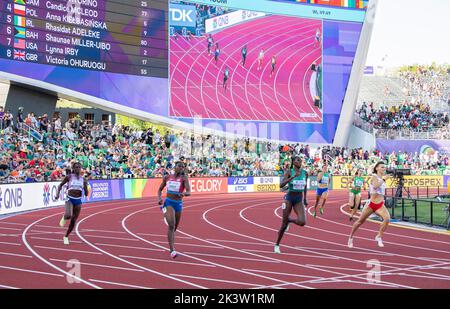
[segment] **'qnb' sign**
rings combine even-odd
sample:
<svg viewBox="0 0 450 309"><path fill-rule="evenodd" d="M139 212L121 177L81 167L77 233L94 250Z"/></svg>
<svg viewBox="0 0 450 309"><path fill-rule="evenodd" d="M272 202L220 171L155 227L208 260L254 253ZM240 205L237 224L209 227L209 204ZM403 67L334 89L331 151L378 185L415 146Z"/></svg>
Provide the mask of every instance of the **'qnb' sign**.
<svg viewBox="0 0 450 309"><path fill-rule="evenodd" d="M196 15L197 17L196 7L192 5L182 5L170 4L169 13L169 23L171 26L194 27L196 27Z"/></svg>
<svg viewBox="0 0 450 309"><path fill-rule="evenodd" d="M2 209L6 211L14 209L19 208L22 206L23 202L23 192L22 187L18 186L7 186L2 189L1 187L0 190L0 214L2 211Z"/></svg>

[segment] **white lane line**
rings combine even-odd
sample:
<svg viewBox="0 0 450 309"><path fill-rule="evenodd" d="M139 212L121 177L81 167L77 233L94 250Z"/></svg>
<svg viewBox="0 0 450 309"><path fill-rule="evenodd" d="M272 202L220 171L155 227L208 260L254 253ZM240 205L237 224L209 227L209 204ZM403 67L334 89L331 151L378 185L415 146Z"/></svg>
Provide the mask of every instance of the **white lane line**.
<svg viewBox="0 0 450 309"><path fill-rule="evenodd" d="M336 260L340 258L336 257L320 256L311 255L299 254L291 253L287 253L283 252L282 254L287 256L291 256L306 257L312 258L317 259L315 258L330 259L334 259ZM249 249L242 249L242 251L251 252L263 253L276 254L272 251L255 250Z"/></svg>
<svg viewBox="0 0 450 309"><path fill-rule="evenodd" d="M43 237L39 237L33 236L34 237L30 237L30 239L37 239L41 240L56 241L62 243L62 240L60 239L47 238ZM70 240L70 243L77 243L81 244L82 242L80 241Z"/></svg>
<svg viewBox="0 0 450 309"><path fill-rule="evenodd" d="M28 242L27 240L27 233L33 226L38 224L44 220L51 218L51 217L60 216L60 214L53 214L39 219L28 225L22 234L22 240L25 245L30 252L44 263L63 274L76 280L80 281L89 286L93 288L100 289L98 286L77 276L58 267L47 260L37 253ZM105 204L100 204L96 206L91 206L89 209L105 207ZM140 202L132 205L135 206L141 205L142 201L138 201ZM131 205L127 207L131 207L132 201L125 203ZM110 207L111 203L108 204L108 210ZM75 228L78 229L78 223ZM29 233L28 235L30 235L33 233ZM59 231L55 233L60 233ZM79 237L83 240L85 239Z"/></svg>
<svg viewBox="0 0 450 309"><path fill-rule="evenodd" d="M11 270L14 270L19 271L32 273L44 275L60 277L65 277L61 274L57 274L45 272L38 271L26 269L13 267L5 266L0 265L0 268Z"/></svg>
<svg viewBox="0 0 450 309"><path fill-rule="evenodd" d="M114 266L97 264L84 262L80 262L81 265L96 266L94 267L108 268L122 270L140 272L144 272L143 270L137 269L128 268L124 267L120 267ZM65 263L69 261L70 260L65 260L49 258L53 261L61 262Z"/></svg>
<svg viewBox="0 0 450 309"><path fill-rule="evenodd" d="M26 226L27 224L22 223L18 223L10 222L0 221L0 224L6 224L15 225Z"/></svg>
<svg viewBox="0 0 450 309"><path fill-rule="evenodd" d="M440 262L438 263L445 262L449 262L450 264L450 259L436 258L432 257L434 258L426 257L418 257L420 258L432 260L435 262Z"/></svg>
<svg viewBox="0 0 450 309"><path fill-rule="evenodd" d="M80 233L79 228L82 223L86 220L96 215L102 214L109 211L118 209L109 209L102 211L94 213L86 217L79 221L75 228L75 232L79 237L82 240L88 245L97 250L115 259L138 268L146 271L153 274L158 275L167 279L171 279L197 288L206 289L206 287L191 283L191 282L167 275L163 273L150 268L147 268L137 264L124 259L120 257L102 249L90 242ZM128 208L136 205L126 206Z"/></svg>
<svg viewBox="0 0 450 309"><path fill-rule="evenodd" d="M242 244L258 245L265 246L273 247L273 244L261 243L253 242L239 241L229 240L211 239L207 239L208 241L219 242L237 243Z"/></svg>
<svg viewBox="0 0 450 309"><path fill-rule="evenodd" d="M72 252L82 253L89 254L98 255L102 255L102 253L96 252L86 251L80 250L68 249L58 248L43 246L36 246L34 247L39 248L51 250L63 251Z"/></svg>
<svg viewBox="0 0 450 309"><path fill-rule="evenodd" d="M192 252L184 252L187 254L205 256L216 257L220 258L235 259L251 261L263 262L272 263L280 263L280 261L267 260L261 259L256 259L239 257L233 256L219 255L202 253Z"/></svg>
<svg viewBox="0 0 450 309"><path fill-rule="evenodd" d="M89 235L83 235L84 237L88 237L103 238L107 239L122 240L138 242L139 240L131 238L123 238L108 236Z"/></svg>
<svg viewBox="0 0 450 309"><path fill-rule="evenodd" d="M182 245L196 247L200 247L216 249L223 249L223 247L215 246L211 246L195 244L185 243L179 243L177 242L176 244L177 246ZM153 242L158 243L167 244L167 241L155 241Z"/></svg>
<svg viewBox="0 0 450 309"><path fill-rule="evenodd" d="M79 231L82 232L100 232L116 234L126 234L126 232L118 231L105 230L91 229L83 229Z"/></svg>
<svg viewBox="0 0 450 309"><path fill-rule="evenodd" d="M299 277L306 278L321 279L322 277L313 276L303 275L293 274L278 272L268 271L264 270L248 269L242 269L248 271L264 273L280 275L287 276Z"/></svg>
<svg viewBox="0 0 450 309"><path fill-rule="evenodd" d="M144 250L152 251L165 252L165 250L161 249L147 248L143 247L127 246L117 245L113 244L95 243L95 245L106 246L122 248Z"/></svg>
<svg viewBox="0 0 450 309"><path fill-rule="evenodd" d="M393 286L392 285L384 284L381 281L380 283L372 282L357 281L353 280L346 279L342 280L326 280L318 282L315 282L312 284L317 283L315 284L332 283L352 283L356 284L367 285L380 286L388 288L393 288Z"/></svg>
<svg viewBox="0 0 450 309"><path fill-rule="evenodd" d="M167 235L159 234L143 233L136 233L137 235L148 236L163 237L167 238ZM191 237L181 236L176 235L176 238L179 239L192 239Z"/></svg>
<svg viewBox="0 0 450 309"><path fill-rule="evenodd" d="M320 254L324 256L333 256L341 258L343 260L348 260L360 263L364 263L362 261L341 256L332 254L322 253L315 251L305 249L298 247L294 247L286 245L284 246L286 247L299 250L308 252L314 254ZM243 214L246 210L256 207L258 205L254 205L245 208L240 211L239 216L245 221L251 224L265 229L270 230L276 232L279 230L263 225L259 224L246 218ZM333 273L341 275L341 276L337 278L350 277L354 277L365 276L367 273L356 275L351 275L349 276L345 274L334 271L329 270L325 270L322 268L315 268L318 270L329 273ZM210 224L216 226L221 229L240 236L252 239L256 239L248 235L241 234L218 226L209 221L204 214L204 220ZM415 287L393 283L392 284L398 287L418 289ZM336 244L329 241L319 239L315 239L315 241L323 243ZM311 238L295 234L289 234L300 238L304 238L310 240ZM280 206L273 211L278 218L277 210L281 208ZM264 240L260 240L269 243L271 241ZM213 208L207 211L209 212L216 208ZM303 265L301 266L309 268L308 266ZM385 284L390 284L392 283L385 282ZM276 286L281 286L280 284ZM217 208L222 206L218 206Z"/></svg>
<svg viewBox="0 0 450 309"><path fill-rule="evenodd" d="M211 265L198 263L194 263L170 260L158 259L145 257L141 257L122 255L118 255L121 257L125 258L129 258L143 260L155 261L173 263L184 264L197 266L206 267L215 267L217 266Z"/></svg>
<svg viewBox="0 0 450 309"><path fill-rule="evenodd" d="M0 229L12 230L17 231L22 231L22 229L16 228L2 227L0 225Z"/></svg>
<svg viewBox="0 0 450 309"><path fill-rule="evenodd" d="M108 284L112 285L121 286L132 288L145 289L152 289L154 288L140 286L127 284L123 283L120 283L108 281L94 279L90 279L88 280L93 282L100 283Z"/></svg>
<svg viewBox="0 0 450 309"><path fill-rule="evenodd" d="M298 283L304 284L308 283L306 284L318 283L322 281L335 280L344 280L344 278L357 278L362 279L364 278L359 278L359 276L365 276L367 275L367 271L363 271L365 272L359 275L348 275L335 277L327 278L312 280L302 281ZM402 269L395 269L387 271L384 271L380 272L380 275L384 276L387 274L391 274L396 273L399 271L412 271L415 269L421 269L425 267L423 266L416 266L418 267L414 267ZM384 284L390 285L393 287L397 287L397 285L401 287L404 287L401 285L399 285L395 283L389 282L384 282ZM286 285L274 285L272 286L266 286L269 287L281 287ZM443 276L446 277L448 276Z"/></svg>
<svg viewBox="0 0 450 309"><path fill-rule="evenodd" d="M10 245L21 246L21 244L20 243L16 243L4 242L0 242L0 244Z"/></svg>
<svg viewBox="0 0 450 309"><path fill-rule="evenodd" d="M32 258L32 256L19 254L12 253L6 252L1 252L0 250L0 255L3 255L14 256L28 258Z"/></svg>
<svg viewBox="0 0 450 309"><path fill-rule="evenodd" d="M350 271L363 272L368 270L366 269L358 269L342 267L338 267L322 265L310 264L306 264L307 266L311 266L315 267L331 269L336 269Z"/></svg>
<svg viewBox="0 0 450 309"><path fill-rule="evenodd" d="M37 228L48 228L57 229L62 231L65 230L66 227L53 226L47 225L36 225Z"/></svg>
<svg viewBox="0 0 450 309"><path fill-rule="evenodd" d="M412 267L417 266L417 263L416 265L412 264L406 264L402 263L390 262L382 261L381 264L385 264L398 265Z"/></svg>
<svg viewBox="0 0 450 309"><path fill-rule="evenodd" d="M181 255L205 263L237 272L242 273L256 277L267 279L273 281L286 283L286 281L281 280L263 275L244 271L241 269L235 268L222 264L217 263L207 260L181 253ZM132 232L127 228L125 223L127 219L134 215L142 212L142 210L136 211L130 214L122 220L122 227L132 236L142 241L163 249L167 249L160 245L156 244L137 235ZM198 240L209 243L215 245L220 246L220 244L209 242L203 239L186 233L181 231L177 231L186 236L191 237L196 240ZM242 204L242 201L240 201L235 203L227 204L227 206L237 205L238 204ZM302 285L295 285L298 287L309 288L309 287ZM242 252L230 247L226 247L235 251ZM256 254L245 253L250 255L259 256Z"/></svg>
<svg viewBox="0 0 450 309"><path fill-rule="evenodd" d="M217 225L212 222L207 218L207 214L214 210L218 209L225 206L220 205L213 208L211 208L204 212L202 218L206 222L212 226L235 235L237 235L243 238L248 239L259 241L273 245L273 242L271 241L260 239L244 234L239 233L222 227ZM258 224L249 220L243 216L243 212L248 209L261 205L267 204L271 202L266 202L264 203L259 203L252 206L247 207L243 209L239 212L239 216L245 221L250 223L256 226L259 226L277 232L277 230ZM332 256L342 258L341 256L337 256L328 254L321 253L309 250L310 251L306 250L302 250L313 254L320 254L324 256ZM343 275L345 274L334 271L326 270L321 268L316 268L314 269L324 272L336 274ZM287 261L282 261L285 263L306 268L311 268L300 264ZM294 285L298 285L298 283L286 283L283 285L277 285L275 286ZM397 287L415 288L407 286L396 284ZM271 257L261 256L269 259L278 260ZM285 246L286 247L295 249L295 247ZM253 253L254 256L259 254ZM236 249L231 248L235 251ZM301 235L297 237L302 237Z"/></svg>
<svg viewBox="0 0 450 309"><path fill-rule="evenodd" d="M394 273L390 274L383 274L383 276L397 276L395 275L402 276L413 277L424 278L436 280L439 280L450 281L450 277L447 278L443 277L434 277L430 276L416 275L404 273Z"/></svg>
<svg viewBox="0 0 450 309"><path fill-rule="evenodd" d="M248 283L244 282L228 281L230 280L217 279L201 277L193 276L178 274L170 274L170 275L178 277L182 277L186 278L203 280L207 281L211 281L218 282L235 284L240 285L246 285L256 287L261 287L261 285Z"/></svg>
<svg viewBox="0 0 450 309"><path fill-rule="evenodd" d="M380 253L367 252L361 251L343 250L337 249L321 248L298 246L297 249L304 249L322 251L328 251L345 253L356 254L365 254L385 256L393 256L392 254L388 253L384 253L380 252Z"/></svg>
<svg viewBox="0 0 450 309"><path fill-rule="evenodd" d="M18 289L20 288L5 285L1 285L0 283L0 288L13 289Z"/></svg>

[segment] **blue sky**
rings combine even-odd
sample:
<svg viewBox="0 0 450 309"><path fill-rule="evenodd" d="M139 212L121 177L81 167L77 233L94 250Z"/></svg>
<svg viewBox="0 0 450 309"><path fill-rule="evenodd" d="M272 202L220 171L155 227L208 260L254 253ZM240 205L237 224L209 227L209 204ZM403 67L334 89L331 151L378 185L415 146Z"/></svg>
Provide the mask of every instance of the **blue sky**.
<svg viewBox="0 0 450 309"><path fill-rule="evenodd" d="M388 67L417 63L426 64L430 64L434 61L441 64L446 63L450 64L450 0L379 0L378 8L367 60L367 65L381 65L383 56L387 55L384 64Z"/></svg>

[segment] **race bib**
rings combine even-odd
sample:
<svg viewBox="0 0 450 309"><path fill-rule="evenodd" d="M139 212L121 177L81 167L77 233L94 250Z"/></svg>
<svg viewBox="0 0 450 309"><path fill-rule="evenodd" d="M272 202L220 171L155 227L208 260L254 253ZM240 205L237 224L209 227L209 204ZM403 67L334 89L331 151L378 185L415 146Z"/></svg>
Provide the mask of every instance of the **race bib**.
<svg viewBox="0 0 450 309"><path fill-rule="evenodd" d="M359 180L356 181L356 186L358 187L362 187L363 185L363 181Z"/></svg>
<svg viewBox="0 0 450 309"><path fill-rule="evenodd" d="M328 184L329 180L329 178L327 177L322 177L322 183L324 184Z"/></svg>
<svg viewBox="0 0 450 309"><path fill-rule="evenodd" d="M170 192L179 192L181 184L180 182L174 181L169 181L167 185L167 190Z"/></svg>
<svg viewBox="0 0 450 309"><path fill-rule="evenodd" d="M305 180L294 180L293 183L293 189L296 190L303 190L305 186L306 185Z"/></svg>

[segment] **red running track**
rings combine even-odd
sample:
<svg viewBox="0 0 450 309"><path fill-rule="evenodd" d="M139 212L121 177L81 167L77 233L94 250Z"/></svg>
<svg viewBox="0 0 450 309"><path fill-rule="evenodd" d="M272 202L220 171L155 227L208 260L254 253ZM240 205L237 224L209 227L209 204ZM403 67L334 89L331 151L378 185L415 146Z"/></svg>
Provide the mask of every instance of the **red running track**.
<svg viewBox="0 0 450 309"><path fill-rule="evenodd" d="M341 206L346 203L347 193L343 191L332 191L324 216L314 219L309 208L306 227L291 226L282 243L282 255L273 254L273 246L280 223L280 207L282 195L278 193L201 196L187 198L180 227L176 234L176 248L181 254L175 261L169 257L166 239L166 227L155 199L120 201L84 205L79 223L72 236L70 245L63 245L62 239L65 229L58 227L62 207L16 215L0 220L0 288L168 288L172 289L203 288L238 288L242 289L283 288L450 288L450 236L390 226L384 238L385 248L378 248L374 239L379 224L367 222L360 230L355 239L355 248L349 249L346 244L351 225L347 216L341 212ZM381 282L367 281L370 260L380 261ZM75 260L81 264L80 283L69 284ZM310 194L310 205L314 196Z"/></svg>
<svg viewBox="0 0 450 309"><path fill-rule="evenodd" d="M170 78L171 90L169 115L188 118L199 116L206 119L249 120L303 122L318 123L322 122L322 113L314 104L309 85L312 75L310 68L313 62L321 63L322 57L321 44L314 44L316 29L323 29L320 21L300 18L277 16L268 16L230 27L213 35L214 41L219 43L221 52L218 63L215 63L213 55L207 55L207 37L187 39L180 37L170 39ZM262 48L266 51L262 70L258 70L257 56ZM222 87L224 70L228 66L230 70L227 92ZM249 48L245 68L241 64L241 50L245 44ZM278 58L274 75L270 78L271 67L270 62L273 54Z"/></svg>

